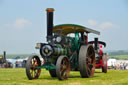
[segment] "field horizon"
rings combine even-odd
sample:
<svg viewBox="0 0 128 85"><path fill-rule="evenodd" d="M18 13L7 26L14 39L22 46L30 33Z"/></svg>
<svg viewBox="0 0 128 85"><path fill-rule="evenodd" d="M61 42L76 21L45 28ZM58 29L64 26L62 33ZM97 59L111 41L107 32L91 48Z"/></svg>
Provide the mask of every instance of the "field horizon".
<svg viewBox="0 0 128 85"><path fill-rule="evenodd" d="M31 53L33 54L7 54L6 57L8 59L18 59L16 58L20 59L24 59L32 55L37 55L41 57L41 55L36 53ZM118 55L110 56L108 55L107 59L113 58L119 60L128 60L128 55ZM1 53L0 55L2 55Z"/></svg>

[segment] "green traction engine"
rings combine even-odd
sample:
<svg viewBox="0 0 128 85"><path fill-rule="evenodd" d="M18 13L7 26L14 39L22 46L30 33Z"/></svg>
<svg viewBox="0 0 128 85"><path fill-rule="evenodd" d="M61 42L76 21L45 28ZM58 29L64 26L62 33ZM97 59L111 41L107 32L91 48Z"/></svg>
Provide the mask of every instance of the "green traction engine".
<svg viewBox="0 0 128 85"><path fill-rule="evenodd" d="M96 65L95 56L95 52L93 46L90 44L88 44L88 33L94 33L99 35L101 33L97 31L96 31L80 25L72 24L62 24L54 26L53 25L53 13L54 9L50 8L48 8L47 10L46 8L47 14L47 43L37 43L37 44L36 48L39 49L41 57L44 59L44 64L42 65L39 57L36 55L29 57L26 64L26 74L29 80L36 79L38 78L41 72L41 68L44 68L50 72L51 77L58 77L59 80L63 80L68 79L70 71L71 70L76 71L80 71L81 77L84 78L89 78L93 76L95 71L95 63Z"/></svg>

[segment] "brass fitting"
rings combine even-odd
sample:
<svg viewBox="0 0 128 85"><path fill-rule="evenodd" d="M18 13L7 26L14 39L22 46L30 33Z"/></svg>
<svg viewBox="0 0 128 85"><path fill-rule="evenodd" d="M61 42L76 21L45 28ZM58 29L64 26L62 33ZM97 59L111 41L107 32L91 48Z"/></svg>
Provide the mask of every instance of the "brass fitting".
<svg viewBox="0 0 128 85"><path fill-rule="evenodd" d="M52 8L47 8L46 11L49 12L53 12L55 10Z"/></svg>

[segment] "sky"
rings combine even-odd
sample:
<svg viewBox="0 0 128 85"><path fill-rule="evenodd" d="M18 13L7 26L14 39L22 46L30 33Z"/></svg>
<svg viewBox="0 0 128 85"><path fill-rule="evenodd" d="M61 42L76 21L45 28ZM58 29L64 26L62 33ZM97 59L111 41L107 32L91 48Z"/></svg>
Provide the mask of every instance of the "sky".
<svg viewBox="0 0 128 85"><path fill-rule="evenodd" d="M2 51L7 51L7 53L13 54L18 53L16 54L23 53L37 53L40 51L36 49L35 50L36 43L41 42L46 42L46 8L53 8L55 9L54 14L54 25L63 24L75 24L82 25L89 28L100 31L101 35L89 34L89 41L94 39L94 37L98 37L102 41L106 42L107 46L104 50L128 50L128 0L0 0L0 53L4 52Z"/></svg>

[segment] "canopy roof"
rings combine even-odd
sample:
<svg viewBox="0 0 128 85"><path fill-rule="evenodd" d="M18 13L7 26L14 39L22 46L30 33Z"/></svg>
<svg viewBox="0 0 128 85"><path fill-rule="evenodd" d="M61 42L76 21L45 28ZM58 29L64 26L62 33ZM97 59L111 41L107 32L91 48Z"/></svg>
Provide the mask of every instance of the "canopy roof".
<svg viewBox="0 0 128 85"><path fill-rule="evenodd" d="M92 33L100 35L100 32L95 30L93 30L89 28L79 25L73 24L62 24L54 26L53 31L54 32L59 32L64 35L66 35L70 33L81 32Z"/></svg>

